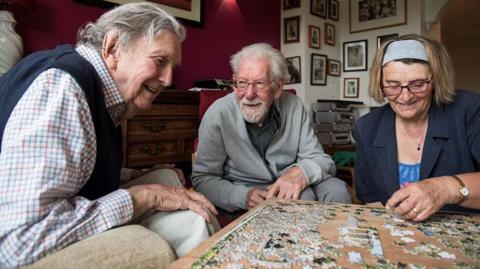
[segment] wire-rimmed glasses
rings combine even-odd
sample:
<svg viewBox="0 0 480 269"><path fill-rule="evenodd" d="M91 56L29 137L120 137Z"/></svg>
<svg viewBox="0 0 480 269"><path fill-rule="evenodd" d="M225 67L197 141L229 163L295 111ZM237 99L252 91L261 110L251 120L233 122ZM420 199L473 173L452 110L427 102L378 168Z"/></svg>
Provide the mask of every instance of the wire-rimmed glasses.
<svg viewBox="0 0 480 269"><path fill-rule="evenodd" d="M234 83L235 88L239 91L246 91L250 84L252 86L256 93L265 92L269 89L268 86L269 86L271 82L269 81L263 80L259 80L251 82L246 81L248 80L238 79L239 80L235 80Z"/></svg>

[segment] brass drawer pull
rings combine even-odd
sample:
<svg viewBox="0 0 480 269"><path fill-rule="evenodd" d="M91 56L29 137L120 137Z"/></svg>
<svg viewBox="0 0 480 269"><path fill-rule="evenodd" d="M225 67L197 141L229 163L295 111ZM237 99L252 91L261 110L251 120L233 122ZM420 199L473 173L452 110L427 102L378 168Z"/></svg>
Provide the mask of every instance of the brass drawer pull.
<svg viewBox="0 0 480 269"><path fill-rule="evenodd" d="M158 145L158 144L153 148L155 149L151 149L148 145L145 144L143 148L143 150L147 153L151 155L156 155L160 154L160 153L162 149L161 145Z"/></svg>
<svg viewBox="0 0 480 269"><path fill-rule="evenodd" d="M158 132L161 128L165 127L165 124L160 122L154 122L156 123L152 125L149 123L144 123L143 127L150 132Z"/></svg>

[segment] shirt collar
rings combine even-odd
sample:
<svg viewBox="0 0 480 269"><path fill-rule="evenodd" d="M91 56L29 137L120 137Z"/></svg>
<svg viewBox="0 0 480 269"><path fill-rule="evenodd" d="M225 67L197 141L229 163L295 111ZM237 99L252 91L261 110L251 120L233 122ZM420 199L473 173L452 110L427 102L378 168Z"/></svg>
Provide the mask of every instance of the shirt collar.
<svg viewBox="0 0 480 269"><path fill-rule="evenodd" d="M76 49L77 52L88 61L90 62L96 71L100 79L101 83L102 90L104 95L106 106L111 118L115 124L120 124L119 116L125 111L126 105L120 92L108 70L102 58L96 50L92 48L88 47L84 45L79 45Z"/></svg>

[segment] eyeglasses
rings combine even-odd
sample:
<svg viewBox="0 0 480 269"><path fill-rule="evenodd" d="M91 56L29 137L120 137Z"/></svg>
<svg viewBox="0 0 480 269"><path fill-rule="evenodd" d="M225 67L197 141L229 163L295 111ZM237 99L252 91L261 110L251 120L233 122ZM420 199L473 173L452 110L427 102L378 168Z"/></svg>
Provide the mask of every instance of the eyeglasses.
<svg viewBox="0 0 480 269"><path fill-rule="evenodd" d="M383 86L382 89L387 96L395 96L400 95L403 89L405 88L413 94L420 93L426 91L428 87L427 88L428 84L432 82L431 78L430 80L426 81L416 81L412 83L410 83L404 86L400 85L388 86Z"/></svg>
<svg viewBox="0 0 480 269"><path fill-rule="evenodd" d="M239 80L234 81L234 85L237 90L242 92L247 90L248 86L251 84L256 93L265 92L269 89L268 88L267 86L269 86L271 82L269 81L260 80L251 82L244 80L241 79Z"/></svg>

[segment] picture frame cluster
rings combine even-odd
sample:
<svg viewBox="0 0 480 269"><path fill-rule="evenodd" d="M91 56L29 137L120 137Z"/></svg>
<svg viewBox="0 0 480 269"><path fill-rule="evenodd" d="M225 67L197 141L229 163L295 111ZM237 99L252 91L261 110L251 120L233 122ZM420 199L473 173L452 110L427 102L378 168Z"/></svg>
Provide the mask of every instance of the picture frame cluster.
<svg viewBox="0 0 480 269"><path fill-rule="evenodd" d="M330 59L324 54L312 53L310 66L311 78L310 85L326 85L327 76L340 76L341 69L339 60ZM320 26L312 25L308 25L307 40L309 47L313 49L322 49L322 43L332 46L336 46L336 31L334 23L325 22L323 33ZM329 19L335 21L339 20L339 0L310 0L310 10L312 15L325 19ZM284 18L283 28L284 44L300 42L300 34L301 16L291 16ZM302 82L301 73L301 56L287 57L288 77L284 84L293 84ZM282 0L282 6L284 10L299 8L301 4L301 0Z"/></svg>
<svg viewBox="0 0 480 269"><path fill-rule="evenodd" d="M398 25L406 24L406 0L391 0L385 1L363 0L348 0L343 4L349 4L349 33L354 33ZM327 76L341 76L341 72L362 72L368 70L368 39L362 39L343 42L341 51L342 59L330 59L327 53L310 53L310 85L327 86ZM315 22L307 26L306 40L308 48L315 50L323 50L325 45L336 46L336 27L334 22L339 20L339 0L309 0L309 9L312 16L324 19L323 27ZM290 16L284 18L283 32L285 44L299 42L303 33L301 27L301 16ZM302 83L301 72L301 55L287 58L290 79L284 84ZM359 98L360 77L343 77L343 98ZM397 33L392 33L377 36L376 44L370 44L379 49L385 42L399 38ZM300 8L302 0L282 0L283 10Z"/></svg>
<svg viewBox="0 0 480 269"><path fill-rule="evenodd" d="M315 16L325 19L329 19L335 21L339 20L339 0L310 0L310 13ZM300 38L301 32L300 33L301 17L299 16L291 16L283 19L283 28L284 44L300 42ZM322 38L320 26L308 25L308 43L311 48L317 49L321 49L321 40ZM333 46L336 44L336 30L334 24L325 22L324 27L324 36L323 34L324 43ZM282 0L283 11L296 8L299 8L301 4L301 0Z"/></svg>

